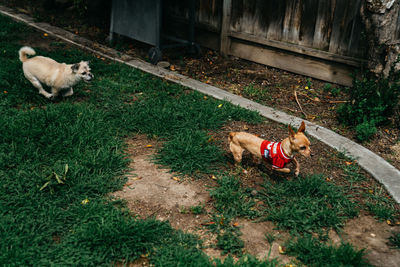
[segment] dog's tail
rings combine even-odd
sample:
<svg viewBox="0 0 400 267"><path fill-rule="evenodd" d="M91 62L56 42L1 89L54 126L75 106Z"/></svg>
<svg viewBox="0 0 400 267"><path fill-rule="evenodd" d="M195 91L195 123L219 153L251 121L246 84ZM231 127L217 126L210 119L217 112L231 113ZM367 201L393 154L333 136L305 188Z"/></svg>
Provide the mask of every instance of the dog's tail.
<svg viewBox="0 0 400 267"><path fill-rule="evenodd" d="M32 56L36 54L36 53L31 47L26 46L22 47L19 51L19 58L21 62L25 62L28 58L27 55L31 55Z"/></svg>
<svg viewBox="0 0 400 267"><path fill-rule="evenodd" d="M228 138L229 142L232 142L233 137L237 134L234 132L230 132Z"/></svg>

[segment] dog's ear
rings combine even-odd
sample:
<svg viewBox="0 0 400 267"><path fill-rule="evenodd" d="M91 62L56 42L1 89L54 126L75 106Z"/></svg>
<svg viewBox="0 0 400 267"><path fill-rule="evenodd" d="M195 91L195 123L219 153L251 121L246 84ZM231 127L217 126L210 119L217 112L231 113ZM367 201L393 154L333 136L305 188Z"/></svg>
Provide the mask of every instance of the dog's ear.
<svg viewBox="0 0 400 267"><path fill-rule="evenodd" d="M74 73L76 73L79 69L80 65L81 64L77 63L73 65L72 64L71 68Z"/></svg>
<svg viewBox="0 0 400 267"><path fill-rule="evenodd" d="M298 130L297 132L300 133L304 133L305 129L305 124L303 120L301 123L301 125Z"/></svg>
<svg viewBox="0 0 400 267"><path fill-rule="evenodd" d="M288 128L289 132L289 139L292 141L295 137L295 133L289 124Z"/></svg>

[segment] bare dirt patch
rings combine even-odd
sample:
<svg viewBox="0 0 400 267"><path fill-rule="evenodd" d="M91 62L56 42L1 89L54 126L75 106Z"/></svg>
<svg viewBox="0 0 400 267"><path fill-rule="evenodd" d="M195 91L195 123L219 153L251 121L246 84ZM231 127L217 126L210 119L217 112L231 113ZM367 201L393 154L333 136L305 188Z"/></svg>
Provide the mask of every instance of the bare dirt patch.
<svg viewBox="0 0 400 267"><path fill-rule="evenodd" d="M113 195L127 200L127 205L132 212L141 218L154 217L161 220L168 220L173 227L198 234L204 240L206 245L215 245L215 237L204 229L203 224L209 220L208 214L213 210L213 205L208 193L207 189L216 185L214 181L210 179L194 180L189 177L173 180L174 175L152 162L152 156L161 144L154 140L150 140L143 136L138 136L127 140L128 146L127 152L133 161L131 165L132 171L128 174L129 180L123 189ZM367 258L374 264L378 266L400 266L398 250L392 249L387 245L387 239L390 234L391 230L399 227L390 227L369 216L362 216L348 222L343 231L349 241L360 248L367 248L368 252ZM343 185L348 184L342 169L338 165L343 164L343 160L338 159L336 151L315 140L311 139L314 156L308 159L299 157L302 174L313 173L323 173L333 182ZM220 145L226 152L227 157L231 158L227 143L227 136L229 131L248 131L270 140L281 140L287 136L287 130L286 126L270 122L257 125L250 125L240 122L233 122L213 134ZM271 222L256 223L241 218L239 225L243 234L241 238L245 241L245 251L264 259L269 252L270 246L264 236L268 232L276 233ZM268 174L271 170L253 163L249 155L244 156L243 166L248 172L240 174L244 186L257 188L262 182L264 178L260 175L260 168ZM51 50L55 47L49 43L58 41L56 39L45 37L41 33L29 34L30 45L46 50ZM272 245L270 258L277 256L285 263L291 259L279 253L277 246L283 243L285 236L285 232L279 231L283 238L277 239ZM354 189L363 192L380 185L368 175L364 173L367 178L362 188ZM202 204L205 211L201 214L192 214L189 208ZM220 251L213 248L209 248L204 251L212 257L220 257ZM281 179L293 179L292 175L283 175ZM227 169L234 169L231 164ZM383 142L390 139L382 138ZM395 134L390 138L395 139Z"/></svg>
<svg viewBox="0 0 400 267"><path fill-rule="evenodd" d="M127 140L127 153L132 160L130 167L132 170L127 174L128 180L122 191L114 192L113 196L126 200L128 208L136 215L141 218L155 217L160 220L168 220L172 227L196 234L205 241L205 253L214 258L221 257L221 251L214 248L216 241L216 236L207 231L204 226L210 219L209 215L213 210L212 202L207 189L216 185L212 179L193 180L189 177L179 177L154 163L151 159L161 145L158 141L149 139L141 135ZM371 263L377 266L400 266L400 250L392 249L388 244L388 238L394 229L385 222L380 222L368 215L362 215L357 218L348 221L340 235L331 230L330 238L335 244L339 244L341 240L350 242L360 249L365 248L368 253L366 257ZM279 246L284 244L291 236L285 231L277 230L272 222L256 222L246 219L238 219L238 225L242 233L241 237L245 243L244 251L253 255L260 259L277 258L283 263L293 262L294 258L279 253ZM220 141L224 140L227 131L248 127L256 132L262 130L278 139L285 135L286 129L280 128L273 130L273 125L267 124L262 126L248 125L241 123L236 123L225 127L220 137ZM263 178L252 175L257 172L258 166L254 166L249 157L248 162L243 164L250 171L242 177L244 185L250 187L256 187L261 183ZM191 208L199 205L204 205L204 211L200 214L192 214ZM309 172L309 167L321 164L313 164L303 161L304 172ZM271 244L267 241L266 234L271 234L277 237ZM320 149L316 149L327 160L331 151L322 152ZM337 177L340 177L340 173L337 169ZM270 126L272 131L266 131ZM320 159L318 163L324 163Z"/></svg>
<svg viewBox="0 0 400 267"><path fill-rule="evenodd" d="M395 228L389 225L385 222L380 222L370 216L362 215L358 217L348 221L345 226L341 235L344 240L349 242L360 249L365 248L367 251L366 259L372 264L376 266L395 267L400 266L400 250L389 246L388 244L388 240Z"/></svg>

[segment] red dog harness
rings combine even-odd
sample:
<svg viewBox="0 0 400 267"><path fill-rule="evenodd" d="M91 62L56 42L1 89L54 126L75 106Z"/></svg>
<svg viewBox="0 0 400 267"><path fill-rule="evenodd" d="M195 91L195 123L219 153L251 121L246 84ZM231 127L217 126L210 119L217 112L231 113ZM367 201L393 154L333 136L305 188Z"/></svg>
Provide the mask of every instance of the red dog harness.
<svg viewBox="0 0 400 267"><path fill-rule="evenodd" d="M265 161L269 161L272 165L273 168L283 168L287 163L291 162L293 158L291 157L286 156L281 146L281 142L272 142L265 140L262 143L260 148L262 157Z"/></svg>

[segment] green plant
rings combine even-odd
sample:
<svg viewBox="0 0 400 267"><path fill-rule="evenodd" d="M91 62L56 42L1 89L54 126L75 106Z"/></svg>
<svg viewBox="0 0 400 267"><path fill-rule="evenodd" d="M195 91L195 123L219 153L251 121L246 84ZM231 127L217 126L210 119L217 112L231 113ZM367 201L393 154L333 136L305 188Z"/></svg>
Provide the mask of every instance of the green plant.
<svg viewBox="0 0 400 267"><path fill-rule="evenodd" d="M400 249L400 232L396 232L398 233L393 233L392 236L389 237L390 245L398 249Z"/></svg>
<svg viewBox="0 0 400 267"><path fill-rule="evenodd" d="M210 138L204 131L196 131L185 129L176 134L171 140L164 144L164 146L160 149L155 157L157 163L170 167L172 171L184 174L192 174L195 172L200 170L204 173L211 173L217 170L217 169L225 160L222 150L213 144L209 142Z"/></svg>
<svg viewBox="0 0 400 267"><path fill-rule="evenodd" d="M323 89L325 92L329 93L334 97L338 96L339 95L341 91L340 87L333 87L332 84L328 83L325 83Z"/></svg>
<svg viewBox="0 0 400 267"><path fill-rule="evenodd" d="M204 205L196 205L198 206L194 206L190 207L191 213L196 215L198 214L202 214L204 211Z"/></svg>
<svg viewBox="0 0 400 267"><path fill-rule="evenodd" d="M239 259L235 260L231 255L227 256L224 261L221 261L221 259L215 259L214 261L214 265L212 266L219 267L275 267L282 266L276 258L274 259L270 259L260 260L255 257L251 255L242 255Z"/></svg>
<svg viewBox="0 0 400 267"><path fill-rule="evenodd" d="M290 241L287 245L287 255L296 256L298 260L299 260L308 266L325 266L329 267L344 266L372 266L363 257L365 253L364 249L358 250L348 243L342 243L337 246L323 243L310 235L305 235L307 236L301 237L294 241Z"/></svg>
<svg viewBox="0 0 400 267"><path fill-rule="evenodd" d="M229 253L237 254L241 255L242 253L242 249L244 248L244 244L243 240L240 239L240 232L236 231L228 231L230 230L226 231L222 234L218 235L217 240L217 247L222 250L222 255Z"/></svg>
<svg viewBox="0 0 400 267"><path fill-rule="evenodd" d="M374 189L370 189L367 193L363 194L366 200L365 203L367 210L380 220L394 220L400 217L399 213L395 208L392 202L387 197L382 187L375 187Z"/></svg>
<svg viewBox="0 0 400 267"><path fill-rule="evenodd" d="M219 213L223 214L227 217L233 217L240 216L253 217L257 216L257 211L253 208L255 204L253 200L249 196L241 186L240 179L237 178L230 175L225 174L217 178L218 187L210 190L210 195L215 201L214 207Z"/></svg>
<svg viewBox="0 0 400 267"><path fill-rule="evenodd" d="M375 121L371 120L371 121L366 120L360 124L359 123L356 127L356 138L360 141L366 141L370 139L376 132L377 130L375 126Z"/></svg>
<svg viewBox="0 0 400 267"><path fill-rule="evenodd" d="M273 242L278 238L279 238L279 234L270 233L266 233L265 236L266 239L269 244L272 245Z"/></svg>
<svg viewBox="0 0 400 267"><path fill-rule="evenodd" d="M262 212L262 220L273 220L279 227L291 230L293 232L317 232L326 231L330 228L338 229L343 225L346 219L356 216L358 213L355 204L346 197L344 189L326 181L322 175L311 175L306 177L274 184L267 182L263 185L264 189L260 193L261 198L264 202L265 208Z"/></svg>
<svg viewBox="0 0 400 267"><path fill-rule="evenodd" d="M38 189L41 191L45 189L45 188L49 188L51 194L53 194L57 185L60 185L65 184L66 180L66 176L68 171L68 164L65 164L64 172L62 176L61 174L61 177L55 172L54 171L46 178L47 182L45 182L43 186Z"/></svg>
<svg viewBox="0 0 400 267"><path fill-rule="evenodd" d="M311 78L307 78L306 81L306 85L308 88L312 88L313 85L312 82Z"/></svg>
<svg viewBox="0 0 400 267"><path fill-rule="evenodd" d="M389 117L393 114L393 110L398 104L400 92L400 84L391 82L387 79L381 78L377 80L370 78L368 74L364 74L360 79L355 78L353 81L353 88L349 89L350 94L350 98L348 102L342 105L338 109L338 117L339 121L347 125L354 126L356 127L356 137L361 141L366 141L376 132L375 127L387 122Z"/></svg>
<svg viewBox="0 0 400 267"><path fill-rule="evenodd" d="M332 88L332 84L329 83L325 83L323 89L325 92L330 92Z"/></svg>
<svg viewBox="0 0 400 267"><path fill-rule="evenodd" d="M260 87L256 87L254 84L250 84L250 85L244 87L243 90L244 93L251 98L252 98L259 101L271 100L271 96L268 91L267 88Z"/></svg>

